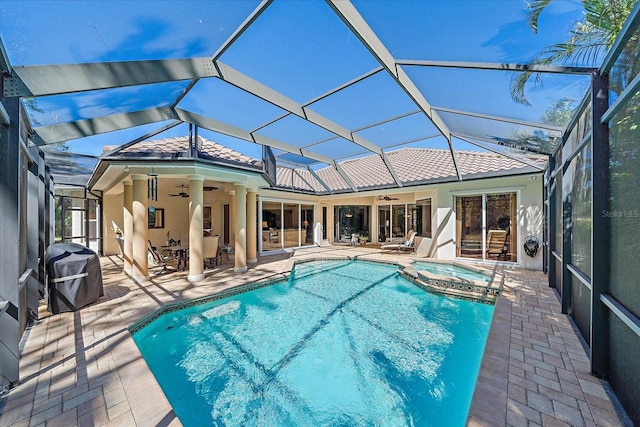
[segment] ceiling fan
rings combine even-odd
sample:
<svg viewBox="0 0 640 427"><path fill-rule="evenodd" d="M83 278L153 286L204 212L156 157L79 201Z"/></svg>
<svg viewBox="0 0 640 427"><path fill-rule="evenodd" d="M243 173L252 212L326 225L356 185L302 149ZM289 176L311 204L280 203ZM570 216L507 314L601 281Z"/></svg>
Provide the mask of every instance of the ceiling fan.
<svg viewBox="0 0 640 427"><path fill-rule="evenodd" d="M181 197L185 198L189 197L189 193L185 192L185 187L184 185L180 185L181 190L179 193L175 194L169 194L170 197ZM213 191L218 189L218 187L210 186L204 186L202 191Z"/></svg>
<svg viewBox="0 0 640 427"><path fill-rule="evenodd" d="M380 200L390 201L393 200L399 200L398 198L387 196L381 196L377 199Z"/></svg>
<svg viewBox="0 0 640 427"><path fill-rule="evenodd" d="M181 190L179 193L175 194L170 194L167 196L174 197L181 197L185 198L189 197L189 194L184 191L184 185L180 185Z"/></svg>

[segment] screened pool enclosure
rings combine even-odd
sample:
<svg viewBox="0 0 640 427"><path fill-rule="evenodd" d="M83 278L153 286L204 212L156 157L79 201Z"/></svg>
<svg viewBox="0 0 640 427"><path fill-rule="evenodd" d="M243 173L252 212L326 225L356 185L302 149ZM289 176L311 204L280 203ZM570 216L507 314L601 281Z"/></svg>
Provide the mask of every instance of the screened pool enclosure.
<svg viewBox="0 0 640 427"><path fill-rule="evenodd" d="M516 263L527 235L529 212L519 211L518 188L473 189L479 180L495 178L483 162L470 162L468 153L487 153L521 166L519 175L537 175L543 182L540 247L549 281L583 338L594 374L608 380L630 418L639 424L640 362L632 356L640 352L640 296L636 256L640 230L639 88L640 8L636 2L616 41L598 54L550 64L536 62L536 54L546 47L564 42L584 13L581 1L551 2L541 15L536 32L529 27L527 2L483 1L325 1L187 1L140 2L8 1L0 2L0 181L2 202L0 212L0 387L7 389L18 382L19 339L38 310L38 292L45 282L44 251L58 233L101 251L106 228L104 202L118 181L130 175L143 182L159 173L150 166L162 160L174 194L191 194L194 200L214 186L243 200L223 213L234 228L253 224L253 234L226 227L221 239L250 239L260 251L285 250L314 244L314 226L321 223L323 238L350 244L354 235L362 243L395 241L413 230L426 239L442 231L428 219L441 213L443 196L451 206L452 239L457 255L481 262ZM125 161L135 143L186 137L190 145L177 155L151 151L137 154L135 165ZM517 103L512 96L513 80L523 73L534 73ZM464 190L435 196L426 190L450 183L465 184ZM427 189L410 200L398 199L395 194L420 185ZM432 150L433 160L419 163L412 149ZM197 142L199 136L222 146L214 155ZM216 171L217 181L208 183L201 173L204 167ZM372 204L349 200L374 193ZM343 199L326 207L321 200L338 196ZM148 206L140 210L147 233ZM242 211L245 198L257 208ZM173 218L168 207L161 218ZM502 245L491 247L497 235Z"/></svg>

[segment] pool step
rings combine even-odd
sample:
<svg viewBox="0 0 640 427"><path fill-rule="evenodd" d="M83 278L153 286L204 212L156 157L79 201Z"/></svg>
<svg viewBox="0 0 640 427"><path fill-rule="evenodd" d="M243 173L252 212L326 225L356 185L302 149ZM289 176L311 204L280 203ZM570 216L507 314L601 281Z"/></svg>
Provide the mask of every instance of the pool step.
<svg viewBox="0 0 640 427"><path fill-rule="evenodd" d="M415 283L427 291L456 298L465 299L494 305L496 300L502 293L502 284L496 285L492 282L488 284L477 281L466 281L462 280L458 281L443 279L434 279L415 271L412 267L399 268L399 274L403 277Z"/></svg>

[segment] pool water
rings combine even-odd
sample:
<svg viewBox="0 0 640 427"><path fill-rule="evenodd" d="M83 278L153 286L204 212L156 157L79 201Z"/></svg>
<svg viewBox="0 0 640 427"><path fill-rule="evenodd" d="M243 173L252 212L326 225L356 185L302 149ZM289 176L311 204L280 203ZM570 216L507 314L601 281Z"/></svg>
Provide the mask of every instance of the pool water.
<svg viewBox="0 0 640 427"><path fill-rule="evenodd" d="M493 311L493 306L429 294L398 275L396 267L358 261L324 261L297 264L289 280L256 290L166 314L134 334L135 341L184 426L356 426L369 425L392 426L452 426L465 424Z"/></svg>
<svg viewBox="0 0 640 427"><path fill-rule="evenodd" d="M413 264L414 270L419 271L426 271L434 275L451 277L463 280L467 280L488 282L492 279L489 276L482 273L453 264L426 262L419 261Z"/></svg>

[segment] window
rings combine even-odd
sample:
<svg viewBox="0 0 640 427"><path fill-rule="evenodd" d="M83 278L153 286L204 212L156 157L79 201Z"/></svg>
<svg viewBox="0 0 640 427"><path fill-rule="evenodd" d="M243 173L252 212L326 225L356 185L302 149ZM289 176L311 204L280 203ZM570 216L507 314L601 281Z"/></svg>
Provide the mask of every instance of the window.
<svg viewBox="0 0 640 427"><path fill-rule="evenodd" d="M148 228L164 228L164 208L159 208L149 207L148 212Z"/></svg>
<svg viewBox="0 0 640 427"><path fill-rule="evenodd" d="M431 198L427 199L417 200L415 204L408 205L409 225L409 230L414 230L417 234L417 236L432 238L431 217L432 217L431 202Z"/></svg>
<svg viewBox="0 0 640 427"><path fill-rule="evenodd" d="M212 224L212 207L210 206L205 206L203 209L203 229L211 231L213 227Z"/></svg>

